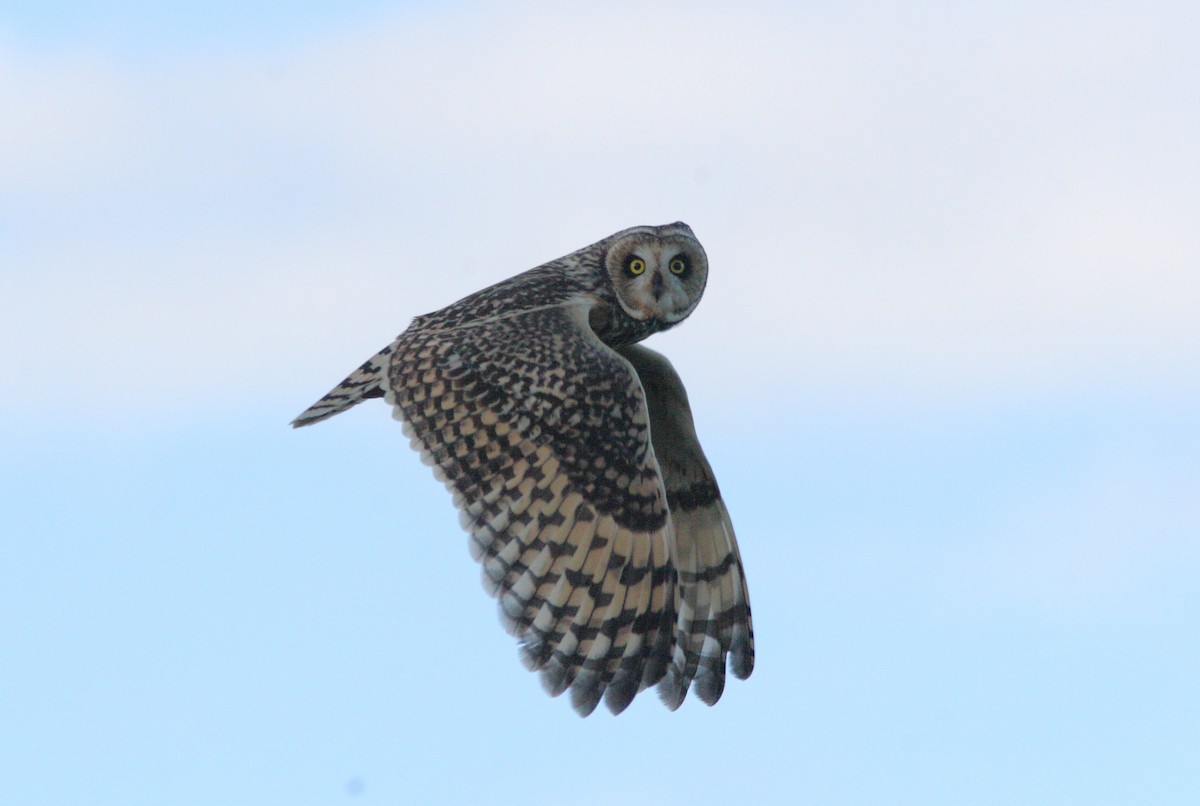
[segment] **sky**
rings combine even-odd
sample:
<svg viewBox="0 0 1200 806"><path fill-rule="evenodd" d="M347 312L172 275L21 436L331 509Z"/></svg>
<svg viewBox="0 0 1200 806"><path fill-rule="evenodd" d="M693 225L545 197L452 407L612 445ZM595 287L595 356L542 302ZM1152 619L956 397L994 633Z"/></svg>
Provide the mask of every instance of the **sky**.
<svg viewBox="0 0 1200 806"><path fill-rule="evenodd" d="M1200 210L1200 10L1192 3L631 3L76 3L0 3L0 722L0 801L9 804L731 803L1184 803L1200 801ZM580 718L524 670L484 591L448 497L378 400L302 432L287 423L420 314L631 225L690 223L711 259L707 295L687 323L648 342L676 364L739 537L755 615L757 666L711 709L691 698L674 714L643 693L623 715Z"/></svg>

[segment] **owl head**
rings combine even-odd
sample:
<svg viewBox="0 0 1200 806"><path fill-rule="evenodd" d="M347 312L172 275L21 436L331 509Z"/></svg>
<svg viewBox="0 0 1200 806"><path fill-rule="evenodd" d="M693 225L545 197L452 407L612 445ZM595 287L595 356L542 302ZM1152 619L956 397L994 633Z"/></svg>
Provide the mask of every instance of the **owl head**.
<svg viewBox="0 0 1200 806"><path fill-rule="evenodd" d="M638 321L653 320L674 324L687 317L699 302L706 284L708 267L705 251L686 224L679 222L668 225L635 227L613 235L605 254L604 264L621 307L629 316Z"/></svg>

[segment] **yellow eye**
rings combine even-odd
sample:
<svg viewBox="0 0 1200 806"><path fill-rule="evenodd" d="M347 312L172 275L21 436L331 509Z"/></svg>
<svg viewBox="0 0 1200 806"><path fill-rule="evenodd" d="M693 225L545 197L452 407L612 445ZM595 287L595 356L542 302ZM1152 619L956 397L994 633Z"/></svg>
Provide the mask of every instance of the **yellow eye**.
<svg viewBox="0 0 1200 806"><path fill-rule="evenodd" d="M642 258L632 257L627 264L627 270L632 275L641 275L646 269L646 263Z"/></svg>
<svg viewBox="0 0 1200 806"><path fill-rule="evenodd" d="M684 274L688 269L687 262L681 257L676 257L669 262L669 269L673 274L680 275Z"/></svg>

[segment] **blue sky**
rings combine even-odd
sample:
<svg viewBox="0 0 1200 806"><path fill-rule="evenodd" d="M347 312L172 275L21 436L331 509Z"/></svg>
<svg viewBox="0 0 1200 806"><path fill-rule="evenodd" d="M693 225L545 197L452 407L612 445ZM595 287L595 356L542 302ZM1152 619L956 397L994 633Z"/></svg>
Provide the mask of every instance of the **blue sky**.
<svg viewBox="0 0 1200 806"><path fill-rule="evenodd" d="M1200 13L1190 4L787 4L570 4L77 4L0 4L0 410L0 644L0 802L291 804L433 802L1185 803L1200 799L1200 590L1200 104ZM297 433L286 423L421 313L629 225L683 219L697 231L713 265L706 297L688 323L649 342L679 368L740 537L754 607L759 665L712 709L690 700L675 714L643 695L622 716L581 719L522 668L480 584L450 502L379 402Z"/></svg>

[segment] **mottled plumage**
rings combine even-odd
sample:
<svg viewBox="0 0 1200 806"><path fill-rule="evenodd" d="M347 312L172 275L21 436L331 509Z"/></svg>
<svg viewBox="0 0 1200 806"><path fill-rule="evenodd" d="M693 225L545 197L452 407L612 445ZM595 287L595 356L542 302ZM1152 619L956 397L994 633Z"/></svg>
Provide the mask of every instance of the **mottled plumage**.
<svg viewBox="0 0 1200 806"><path fill-rule="evenodd" d="M293 422L294 427L315 423L371 397L385 397L424 460L450 490L490 593L498 598L504 624L520 641L522 658L554 696L570 689L573 706L587 716L602 698L618 714L644 688L657 684L664 703L676 709L691 687L710 706L722 695L727 655L734 675L745 679L753 669L753 635L748 594L734 533L712 471L698 443L683 384L665 357L634 343L683 320L699 302L707 277L707 257L688 226L634 227L415 319L407 330Z"/></svg>

